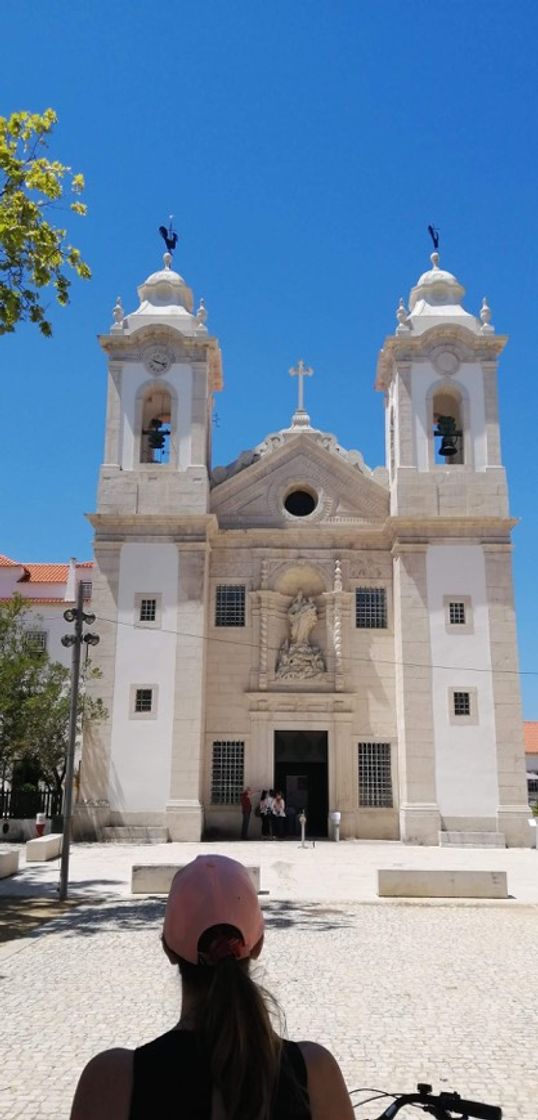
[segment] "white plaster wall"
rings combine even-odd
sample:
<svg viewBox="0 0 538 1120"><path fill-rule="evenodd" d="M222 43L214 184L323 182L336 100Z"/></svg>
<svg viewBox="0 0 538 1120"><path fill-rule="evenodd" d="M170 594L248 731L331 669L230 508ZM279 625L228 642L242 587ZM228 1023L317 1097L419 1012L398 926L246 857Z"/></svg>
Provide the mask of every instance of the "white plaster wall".
<svg viewBox="0 0 538 1120"><path fill-rule="evenodd" d="M109 799L112 808L125 811L163 811L169 792L172 743L178 576L178 549L172 544L129 543L122 546L120 565L114 699L112 713L112 736ZM152 591L162 595L161 628L135 626L135 594ZM158 687L157 718L130 718L130 693L132 685L153 685Z"/></svg>
<svg viewBox="0 0 538 1120"><path fill-rule="evenodd" d="M450 378L441 378L431 364L427 362L414 367L412 373L412 392L413 414L415 418L415 443L418 471L426 471L430 469L429 451L430 423L428 394L434 385L442 385L448 382L463 389L463 398L467 394L470 416L470 440L472 447L472 462L475 470L484 470L487 464L486 453L486 431L483 374L479 363L465 363L460 366L458 373Z"/></svg>
<svg viewBox="0 0 538 1120"><path fill-rule="evenodd" d="M427 554L427 593L430 623L433 695L434 739L438 804L443 816L478 817L495 815L498 807L498 792L496 762L496 735L491 670L490 641L484 557L480 545L430 545ZM478 721L477 725L459 725L449 722L449 688L459 687L477 689ZM446 596L471 596L474 632L462 634L446 630L444 600Z"/></svg>
<svg viewBox="0 0 538 1120"><path fill-rule="evenodd" d="M121 426L119 460L122 469L131 470L139 465L135 459L137 411L137 398L140 390L153 384L155 380L150 377L142 363L123 366L121 398ZM169 385L176 391L178 413L179 469L186 469L191 462L192 369L190 365L175 363L167 373L158 379L160 384Z"/></svg>
<svg viewBox="0 0 538 1120"><path fill-rule="evenodd" d="M25 629L30 630L44 630L48 633L47 646L47 651L51 660L59 662L65 666L70 668L72 657L72 647L64 647L61 643L62 636L74 632L74 624L66 622L63 616L63 611L72 605L67 603L62 603L57 606L52 604L47 604L31 606L31 600L27 600L25 604L29 607L25 620Z"/></svg>

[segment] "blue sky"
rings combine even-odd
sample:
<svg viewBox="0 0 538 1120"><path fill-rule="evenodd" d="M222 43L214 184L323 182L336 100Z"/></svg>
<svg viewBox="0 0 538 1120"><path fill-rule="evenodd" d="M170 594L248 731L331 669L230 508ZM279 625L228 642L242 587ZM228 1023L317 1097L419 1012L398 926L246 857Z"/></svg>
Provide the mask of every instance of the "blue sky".
<svg viewBox="0 0 538 1120"><path fill-rule="evenodd" d="M172 211L182 238L175 265L209 306L209 327L223 346L225 389L218 399L213 461L224 463L289 421L297 395L287 370L301 355L316 371L305 387L313 424L335 433L345 446L360 448L371 467L383 462L383 398L372 387L378 349L395 324L394 310L429 262L428 222L441 230L441 262L465 284L467 309L476 311L487 294L497 330L512 336L499 370L502 443L516 527L514 556L526 717L538 717L538 607L534 576L538 533L535 514L537 254L537 71L533 55L538 29L536 4L456 0L450 3L342 0L333 3L245 0L201 4L41 0L4 0L0 113L53 106L59 115L53 154L86 174L89 216L71 223L71 233L94 270L91 284L74 283L70 308L53 312L54 339L47 342L28 326L1 340L3 437L0 444L2 551L21 560L88 558L92 535L83 513L92 510L103 443L106 368L95 335L107 329L118 292L127 310L136 307L136 285L160 264L162 246L155 229Z"/></svg>

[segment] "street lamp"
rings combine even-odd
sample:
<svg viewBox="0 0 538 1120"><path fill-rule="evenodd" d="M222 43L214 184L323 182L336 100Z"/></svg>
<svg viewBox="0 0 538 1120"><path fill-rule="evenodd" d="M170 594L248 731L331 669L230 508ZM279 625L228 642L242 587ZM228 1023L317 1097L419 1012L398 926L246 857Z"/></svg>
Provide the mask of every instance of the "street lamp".
<svg viewBox="0 0 538 1120"><path fill-rule="evenodd" d="M81 580L78 587L76 608L69 608L64 613L64 620L75 623L75 632L62 637L61 642L64 647L72 647L71 680L69 726L66 766L63 823L63 835L61 859L59 899L63 901L67 898L68 888L69 854L71 828L75 746L76 742L81 650L82 643L93 646L99 643L99 636L89 632L83 633L83 624L92 625L96 619L95 614L83 612L84 587Z"/></svg>

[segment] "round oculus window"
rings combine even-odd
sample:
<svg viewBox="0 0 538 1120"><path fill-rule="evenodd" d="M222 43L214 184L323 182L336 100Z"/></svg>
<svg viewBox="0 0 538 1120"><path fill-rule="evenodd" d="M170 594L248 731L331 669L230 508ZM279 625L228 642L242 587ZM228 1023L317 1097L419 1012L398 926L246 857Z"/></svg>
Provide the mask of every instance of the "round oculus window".
<svg viewBox="0 0 538 1120"><path fill-rule="evenodd" d="M287 512L295 517L304 517L309 515L316 509L318 502L318 498L316 494L308 490L297 488L289 492L284 501L284 506Z"/></svg>

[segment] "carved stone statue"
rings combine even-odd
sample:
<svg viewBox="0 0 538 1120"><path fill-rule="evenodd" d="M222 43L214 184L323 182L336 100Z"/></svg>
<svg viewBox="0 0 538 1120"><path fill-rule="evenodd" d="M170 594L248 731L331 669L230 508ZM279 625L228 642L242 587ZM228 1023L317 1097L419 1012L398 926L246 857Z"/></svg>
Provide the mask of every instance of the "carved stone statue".
<svg viewBox="0 0 538 1120"><path fill-rule="evenodd" d="M309 636L317 621L318 613L313 598L305 597L301 589L288 609L290 637L284 641L280 649L276 669L276 677L283 679L307 679L319 676L326 672L324 657L319 648L310 644Z"/></svg>

